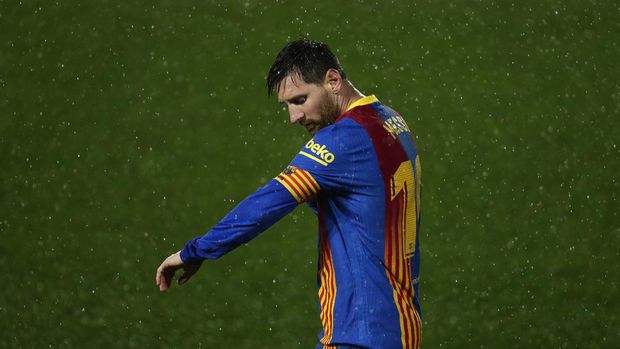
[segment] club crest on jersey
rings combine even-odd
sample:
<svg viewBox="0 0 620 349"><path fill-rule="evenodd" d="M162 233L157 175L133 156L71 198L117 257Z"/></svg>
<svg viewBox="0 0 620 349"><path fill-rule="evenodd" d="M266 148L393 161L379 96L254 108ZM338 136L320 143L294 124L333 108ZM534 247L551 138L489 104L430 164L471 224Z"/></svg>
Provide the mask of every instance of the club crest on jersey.
<svg viewBox="0 0 620 349"><path fill-rule="evenodd" d="M296 169L294 166L290 166L290 165L285 168L285 169L282 173L286 175L293 175L291 174L295 173Z"/></svg>
<svg viewBox="0 0 620 349"><path fill-rule="evenodd" d="M326 146L315 142L312 138L305 144L305 149L310 151L313 155L302 150L300 154L318 162L323 165L326 166L331 163L335 160L335 155L328 150Z"/></svg>

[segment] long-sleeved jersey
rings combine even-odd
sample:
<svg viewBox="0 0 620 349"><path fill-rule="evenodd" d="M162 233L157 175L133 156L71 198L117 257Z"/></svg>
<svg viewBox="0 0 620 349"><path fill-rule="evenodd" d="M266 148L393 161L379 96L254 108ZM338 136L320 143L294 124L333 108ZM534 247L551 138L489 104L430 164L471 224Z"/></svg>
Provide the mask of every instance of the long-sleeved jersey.
<svg viewBox="0 0 620 349"><path fill-rule="evenodd" d="M205 259L215 259L256 236L295 208L299 203L308 202L318 215L319 237L318 290L321 320L323 327L317 348L419 348L421 333L421 314L418 295L421 168L413 137L402 117L371 95L357 101L332 124L321 129L301 149L287 168L271 181L244 200L204 236L190 240L181 252L181 259L187 263L199 262Z"/></svg>

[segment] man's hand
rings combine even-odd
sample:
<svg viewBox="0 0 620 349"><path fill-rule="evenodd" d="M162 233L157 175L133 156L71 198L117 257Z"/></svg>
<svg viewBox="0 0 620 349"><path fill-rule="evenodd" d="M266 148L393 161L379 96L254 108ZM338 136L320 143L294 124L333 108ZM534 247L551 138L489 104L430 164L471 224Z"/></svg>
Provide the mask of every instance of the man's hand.
<svg viewBox="0 0 620 349"><path fill-rule="evenodd" d="M181 285L185 284L198 270L202 264L186 264L180 259L180 251L171 255L164 260L157 270L156 275L156 283L161 292L168 290L171 284L174 275L178 269L184 269L184 272L178 280L178 284Z"/></svg>

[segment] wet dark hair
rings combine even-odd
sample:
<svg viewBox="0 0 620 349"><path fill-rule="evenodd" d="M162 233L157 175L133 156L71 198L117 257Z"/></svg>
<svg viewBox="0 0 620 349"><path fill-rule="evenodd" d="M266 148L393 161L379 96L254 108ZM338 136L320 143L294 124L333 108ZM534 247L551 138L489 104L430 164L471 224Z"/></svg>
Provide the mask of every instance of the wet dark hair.
<svg viewBox="0 0 620 349"><path fill-rule="evenodd" d="M267 78L267 83L268 95L278 91L280 82L291 74L299 73L305 83L312 83L319 84L323 83L326 72L330 69L336 69L344 80L346 75L337 58L327 45L321 42L307 39L300 39L288 43L279 53L270 68Z"/></svg>

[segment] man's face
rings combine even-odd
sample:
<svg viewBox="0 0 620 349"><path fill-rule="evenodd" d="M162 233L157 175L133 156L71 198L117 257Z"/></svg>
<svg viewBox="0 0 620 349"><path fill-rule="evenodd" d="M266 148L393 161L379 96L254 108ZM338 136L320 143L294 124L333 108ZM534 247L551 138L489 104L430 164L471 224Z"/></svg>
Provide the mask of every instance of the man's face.
<svg viewBox="0 0 620 349"><path fill-rule="evenodd" d="M320 129L334 122L339 115L340 111L335 101L333 93L327 89L327 85L311 84L306 83L299 74L292 74L283 79L279 86L278 95L278 100L287 107L291 123L297 123L303 126L307 131L313 135Z"/></svg>

